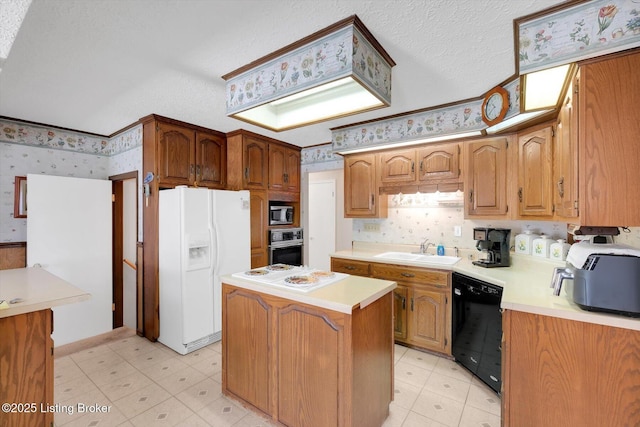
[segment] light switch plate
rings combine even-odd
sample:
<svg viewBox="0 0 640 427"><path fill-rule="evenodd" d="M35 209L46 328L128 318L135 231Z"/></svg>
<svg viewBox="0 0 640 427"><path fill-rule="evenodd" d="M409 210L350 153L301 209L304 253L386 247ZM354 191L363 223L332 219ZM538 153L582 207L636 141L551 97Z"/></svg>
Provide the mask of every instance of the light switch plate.
<svg viewBox="0 0 640 427"><path fill-rule="evenodd" d="M460 237L461 235L461 226L454 226L453 228L455 238L456 237Z"/></svg>
<svg viewBox="0 0 640 427"><path fill-rule="evenodd" d="M379 232L380 230L380 224L378 223L365 223L364 226L364 230L368 232Z"/></svg>

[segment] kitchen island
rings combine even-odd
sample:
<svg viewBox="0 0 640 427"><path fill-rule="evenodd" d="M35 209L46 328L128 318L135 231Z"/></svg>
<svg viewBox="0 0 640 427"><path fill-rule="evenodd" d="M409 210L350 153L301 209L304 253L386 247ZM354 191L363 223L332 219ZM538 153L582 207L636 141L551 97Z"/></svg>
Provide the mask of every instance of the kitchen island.
<svg viewBox="0 0 640 427"><path fill-rule="evenodd" d="M1 417L3 421L2 426L37 427L53 425L54 412L47 410L54 404L53 343L51 336L53 329L53 316L52 307L88 300L90 295L65 281L41 268L20 268L0 271L0 299L5 301L0 310L0 386L0 402L5 405Z"/></svg>
<svg viewBox="0 0 640 427"><path fill-rule="evenodd" d="M367 427L380 426L389 415L389 404L393 397L393 339L392 316L394 282L350 276L309 292L270 285L229 275L223 277L222 306L223 319L222 340L222 389L225 394L235 398L245 405L261 412L277 423L291 427L358 426Z"/></svg>
<svg viewBox="0 0 640 427"><path fill-rule="evenodd" d="M636 426L640 424L640 319L611 314L581 310L564 292L555 297L550 285L553 269L564 264L526 255L512 255L511 267L489 269L473 265L467 257L476 251L462 251L462 259L453 266L442 266L406 261L388 261L392 264L452 271L504 287L501 304L502 311L502 426L578 425L583 426L623 425ZM333 258L358 262L379 263L383 260L375 255L392 250L413 251L417 248L370 244L364 244L349 250L331 254Z"/></svg>

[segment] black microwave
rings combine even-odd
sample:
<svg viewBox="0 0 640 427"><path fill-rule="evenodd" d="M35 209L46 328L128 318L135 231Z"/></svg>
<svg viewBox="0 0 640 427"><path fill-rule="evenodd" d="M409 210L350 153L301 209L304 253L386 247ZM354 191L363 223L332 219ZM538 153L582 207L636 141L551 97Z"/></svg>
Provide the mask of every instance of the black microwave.
<svg viewBox="0 0 640 427"><path fill-rule="evenodd" d="M276 205L271 205L269 211L269 225L288 225L293 224L294 220L294 209L292 206Z"/></svg>

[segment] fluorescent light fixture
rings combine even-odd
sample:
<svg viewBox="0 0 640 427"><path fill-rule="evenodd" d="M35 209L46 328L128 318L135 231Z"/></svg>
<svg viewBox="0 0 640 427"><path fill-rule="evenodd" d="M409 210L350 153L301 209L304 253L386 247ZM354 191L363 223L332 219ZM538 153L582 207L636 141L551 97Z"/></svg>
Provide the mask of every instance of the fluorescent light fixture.
<svg viewBox="0 0 640 427"><path fill-rule="evenodd" d="M359 19L354 15L225 75L227 115L274 131L281 131L344 116L389 106L391 102L391 68L396 64Z"/></svg>
<svg viewBox="0 0 640 427"><path fill-rule="evenodd" d="M348 77L303 91L235 114L234 117L259 125L263 125L274 130L283 130L347 115L382 107L386 105L352 77Z"/></svg>
<svg viewBox="0 0 640 427"><path fill-rule="evenodd" d="M0 2L0 69L7 58L30 5L32 0L12 0L10 1L4 1Z"/></svg>
<svg viewBox="0 0 640 427"><path fill-rule="evenodd" d="M349 154L365 152L384 149L387 148L394 148L403 147L421 144L438 142L456 139L478 136L482 135L482 132L478 130L469 132L452 134L443 135L420 139L416 140L400 142L391 142L387 144L383 144L361 147L356 147L351 149L347 148L344 150L336 151L337 154Z"/></svg>
<svg viewBox="0 0 640 427"><path fill-rule="evenodd" d="M522 112L553 108L557 106L560 96L565 88L567 77L571 68L571 64L568 64L560 66L527 74L521 76L521 110Z"/></svg>
<svg viewBox="0 0 640 427"><path fill-rule="evenodd" d="M547 109L545 110L539 110L537 111L518 114L495 125L487 128L486 129L487 134L494 134L511 127L525 122L533 119L547 113L553 109Z"/></svg>

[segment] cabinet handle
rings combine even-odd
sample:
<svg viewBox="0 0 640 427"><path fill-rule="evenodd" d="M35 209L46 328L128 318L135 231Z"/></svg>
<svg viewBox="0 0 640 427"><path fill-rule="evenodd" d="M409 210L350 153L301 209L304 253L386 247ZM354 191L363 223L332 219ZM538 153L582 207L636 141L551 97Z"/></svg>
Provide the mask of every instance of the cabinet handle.
<svg viewBox="0 0 640 427"><path fill-rule="evenodd" d="M412 160L411 167L411 173L414 173L414 163Z"/></svg>
<svg viewBox="0 0 640 427"><path fill-rule="evenodd" d="M472 203L473 203L473 189L470 189L469 192L469 202Z"/></svg>
<svg viewBox="0 0 640 427"><path fill-rule="evenodd" d="M284 176L284 182L287 183L288 183L288 174L285 173Z"/></svg>
<svg viewBox="0 0 640 427"><path fill-rule="evenodd" d="M348 265L350 266L345 266L345 269L349 270L352 271L350 270L355 270L356 268L354 266Z"/></svg>
<svg viewBox="0 0 640 427"><path fill-rule="evenodd" d="M411 273L403 272L400 274L404 277L411 278L415 277L415 275Z"/></svg>
<svg viewBox="0 0 640 427"><path fill-rule="evenodd" d="M557 186L559 195L562 199L564 196L564 177L560 177L560 178L558 181Z"/></svg>
<svg viewBox="0 0 640 427"><path fill-rule="evenodd" d="M371 206L374 206L375 202L374 198L374 194L371 194Z"/></svg>
<svg viewBox="0 0 640 427"><path fill-rule="evenodd" d="M523 191L521 186L518 191L518 194L519 202L522 202L523 200Z"/></svg>
<svg viewBox="0 0 640 427"><path fill-rule="evenodd" d="M406 308L406 299L404 296L402 299L402 309L405 310Z"/></svg>
<svg viewBox="0 0 640 427"><path fill-rule="evenodd" d="M190 167L190 174L193 175L194 173L194 164L191 164Z"/></svg>
<svg viewBox="0 0 640 427"><path fill-rule="evenodd" d="M411 311L414 311L414 299L412 296L411 301Z"/></svg>
<svg viewBox="0 0 640 427"><path fill-rule="evenodd" d="M248 179L249 175L249 169L247 166L244 171L245 180L246 179Z"/></svg>
<svg viewBox="0 0 640 427"><path fill-rule="evenodd" d="M201 167L202 166L198 165L196 167L196 174L199 178L201 175Z"/></svg>
<svg viewBox="0 0 640 427"><path fill-rule="evenodd" d="M420 166L419 169L421 173L423 170L423 161L420 162Z"/></svg>

